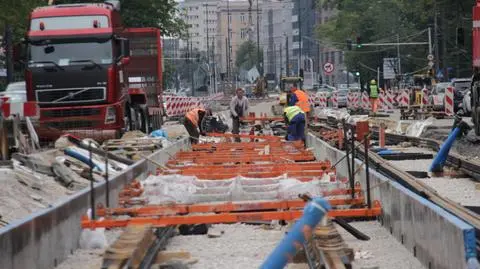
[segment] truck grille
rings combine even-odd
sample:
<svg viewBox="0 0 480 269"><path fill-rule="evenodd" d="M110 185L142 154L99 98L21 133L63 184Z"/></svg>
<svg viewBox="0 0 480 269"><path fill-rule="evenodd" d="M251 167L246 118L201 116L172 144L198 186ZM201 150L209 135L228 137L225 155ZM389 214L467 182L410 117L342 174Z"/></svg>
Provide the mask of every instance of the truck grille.
<svg viewBox="0 0 480 269"><path fill-rule="evenodd" d="M86 121L63 121L59 122L49 122L45 123L46 126L52 128L62 130L75 129L88 128L92 128L96 126L98 122Z"/></svg>
<svg viewBox="0 0 480 269"><path fill-rule="evenodd" d="M67 117L76 117L89 116L93 116L100 115L101 113L100 109L96 108L80 108L82 109L77 109L57 110L50 110L42 111L41 115L44 117L52 118Z"/></svg>
<svg viewBox="0 0 480 269"><path fill-rule="evenodd" d="M93 103L106 100L106 87L97 87L93 88L82 88L60 89L36 90L36 98L39 103L53 103L64 104L83 103L81 104L89 103Z"/></svg>

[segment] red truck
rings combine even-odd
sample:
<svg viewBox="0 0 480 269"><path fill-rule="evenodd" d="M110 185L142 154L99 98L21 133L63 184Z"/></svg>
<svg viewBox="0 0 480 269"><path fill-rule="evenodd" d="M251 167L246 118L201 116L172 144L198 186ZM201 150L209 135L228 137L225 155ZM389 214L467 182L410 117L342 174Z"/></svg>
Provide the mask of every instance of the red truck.
<svg viewBox="0 0 480 269"><path fill-rule="evenodd" d="M119 12L120 6L118 1L107 1L101 4L85 4L55 5L36 8L31 12L29 28L26 38L27 50L27 62L25 74L28 101L36 101L40 107L39 132L43 138L54 139L63 133L68 133L83 137L90 137L100 140L117 137L127 130L139 129L145 132L160 128L164 113L162 98L162 56L160 30L155 28L141 28L127 29L123 26Z"/></svg>

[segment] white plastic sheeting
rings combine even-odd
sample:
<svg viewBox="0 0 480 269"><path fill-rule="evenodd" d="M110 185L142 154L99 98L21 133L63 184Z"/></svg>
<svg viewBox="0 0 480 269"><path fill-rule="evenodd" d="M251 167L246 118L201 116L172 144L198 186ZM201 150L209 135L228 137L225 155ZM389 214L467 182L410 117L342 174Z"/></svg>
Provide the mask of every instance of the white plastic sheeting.
<svg viewBox="0 0 480 269"><path fill-rule="evenodd" d="M337 181L331 183L329 179L315 180L308 182L303 182L286 176L282 176L275 178L263 178L265 179L238 177L226 180L200 180L193 176L171 175L162 175L160 176L150 176L143 182L144 192L144 196L149 198L149 204L180 203L185 203L218 202L257 200L274 200L297 199L299 194L307 193L313 196L323 196L323 193L336 189L345 187L345 185Z"/></svg>
<svg viewBox="0 0 480 269"><path fill-rule="evenodd" d="M332 117L338 120L339 122L343 119L345 119L346 123L354 125L359 121L367 121L368 119L368 115L350 115L347 110L348 109L344 109L322 108L315 108L315 116L326 119L330 117Z"/></svg>

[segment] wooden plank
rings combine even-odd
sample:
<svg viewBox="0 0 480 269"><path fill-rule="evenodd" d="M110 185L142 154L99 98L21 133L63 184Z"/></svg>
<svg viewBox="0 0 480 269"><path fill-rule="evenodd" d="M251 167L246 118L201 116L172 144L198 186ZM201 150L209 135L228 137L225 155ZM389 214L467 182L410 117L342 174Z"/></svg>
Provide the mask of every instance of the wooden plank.
<svg viewBox="0 0 480 269"><path fill-rule="evenodd" d="M151 225L145 226L129 226L111 246L104 252L102 268L115 269L119 269L124 267L128 263L130 268L138 268L149 248L155 240L155 237Z"/></svg>
<svg viewBox="0 0 480 269"><path fill-rule="evenodd" d="M192 258L190 252L182 251L175 252L167 251L162 251L158 253L158 254L155 261L155 264L159 264L170 261L171 260L184 260Z"/></svg>

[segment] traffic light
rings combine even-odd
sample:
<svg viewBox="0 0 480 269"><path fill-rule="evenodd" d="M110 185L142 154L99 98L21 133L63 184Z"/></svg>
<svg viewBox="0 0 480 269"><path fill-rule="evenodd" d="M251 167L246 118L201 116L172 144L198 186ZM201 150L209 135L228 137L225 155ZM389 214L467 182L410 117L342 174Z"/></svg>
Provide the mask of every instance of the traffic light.
<svg viewBox="0 0 480 269"><path fill-rule="evenodd" d="M347 39L346 41L347 47L347 48L350 52L352 49L352 40L351 39Z"/></svg>
<svg viewBox="0 0 480 269"><path fill-rule="evenodd" d="M356 39L356 44L357 48L361 48L362 47L362 43L361 36L357 36Z"/></svg>
<svg viewBox="0 0 480 269"><path fill-rule="evenodd" d="M360 72L357 71L355 74L358 78L360 76Z"/></svg>
<svg viewBox="0 0 480 269"><path fill-rule="evenodd" d="M304 78L304 70L301 68L299 71L299 77Z"/></svg>

